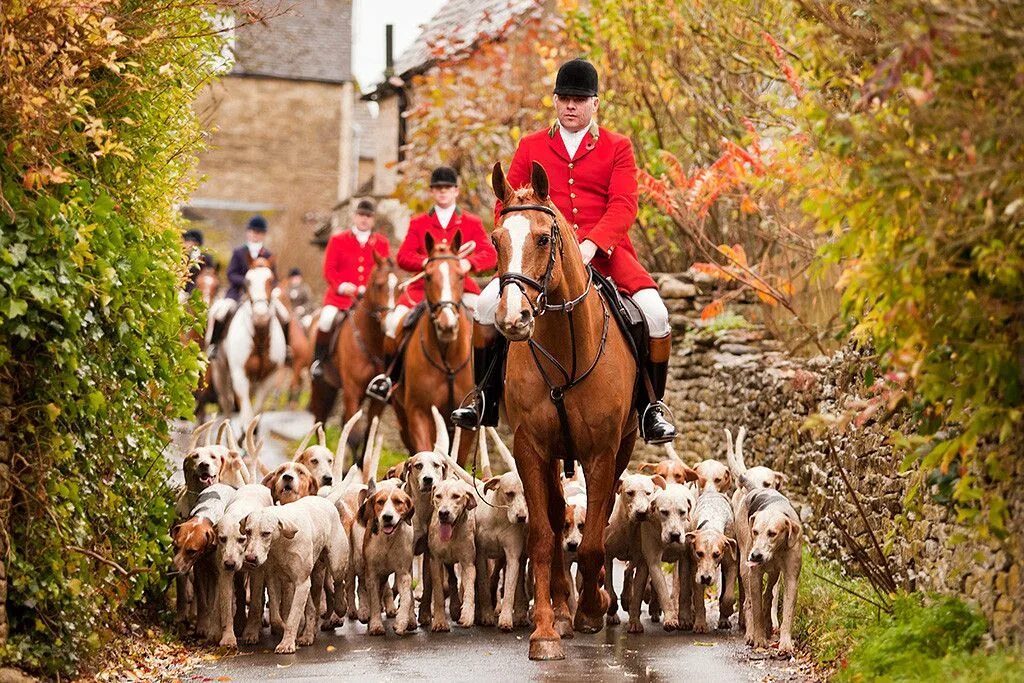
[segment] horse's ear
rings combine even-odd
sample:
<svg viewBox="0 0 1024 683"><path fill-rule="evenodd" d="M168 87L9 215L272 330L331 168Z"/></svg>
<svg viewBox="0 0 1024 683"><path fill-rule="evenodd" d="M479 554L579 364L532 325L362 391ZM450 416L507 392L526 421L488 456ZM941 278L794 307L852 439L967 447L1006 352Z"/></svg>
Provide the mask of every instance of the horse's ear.
<svg viewBox="0 0 1024 683"><path fill-rule="evenodd" d="M496 162L493 168L491 182L493 190L497 199L503 203L505 203L512 193L506 181L505 175L502 169L500 162Z"/></svg>
<svg viewBox="0 0 1024 683"><path fill-rule="evenodd" d="M531 184L534 191L540 201L547 201L549 194L549 180L546 172L542 165L536 161L532 162Z"/></svg>
<svg viewBox="0 0 1024 683"><path fill-rule="evenodd" d="M435 246L435 241L431 234L427 232L424 237L424 241L426 249L426 252L429 256L433 251Z"/></svg>
<svg viewBox="0 0 1024 683"><path fill-rule="evenodd" d="M462 243L462 235L461 230L457 230L453 238L452 243L453 246L452 249L455 253L459 253Z"/></svg>

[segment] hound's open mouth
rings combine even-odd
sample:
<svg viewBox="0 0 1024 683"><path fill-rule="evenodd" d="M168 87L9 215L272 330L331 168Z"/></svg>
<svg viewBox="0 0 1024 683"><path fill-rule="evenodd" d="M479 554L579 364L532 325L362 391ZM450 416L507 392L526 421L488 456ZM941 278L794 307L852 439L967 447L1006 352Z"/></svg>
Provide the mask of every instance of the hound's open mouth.
<svg viewBox="0 0 1024 683"><path fill-rule="evenodd" d="M397 528L397 525L382 525L382 529L385 535L392 535Z"/></svg>
<svg viewBox="0 0 1024 683"><path fill-rule="evenodd" d="M451 523L441 522L439 525L439 537L442 542L448 542L451 540L453 533L453 526Z"/></svg>
<svg viewBox="0 0 1024 683"><path fill-rule="evenodd" d="M200 483L204 486L211 486L214 482L214 478L212 474L206 474L204 475L200 475L198 479Z"/></svg>

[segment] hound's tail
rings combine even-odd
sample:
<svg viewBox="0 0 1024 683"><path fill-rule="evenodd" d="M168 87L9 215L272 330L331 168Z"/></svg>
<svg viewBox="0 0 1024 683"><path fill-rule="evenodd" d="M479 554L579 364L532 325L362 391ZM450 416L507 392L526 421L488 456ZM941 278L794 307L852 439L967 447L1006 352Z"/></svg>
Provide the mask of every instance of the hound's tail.
<svg viewBox="0 0 1024 683"><path fill-rule="evenodd" d="M743 444L746 434L746 430L745 426L741 426L734 444L731 431L728 429L724 429L727 440L727 462L730 470L737 481L747 470L744 460L743 453Z"/></svg>

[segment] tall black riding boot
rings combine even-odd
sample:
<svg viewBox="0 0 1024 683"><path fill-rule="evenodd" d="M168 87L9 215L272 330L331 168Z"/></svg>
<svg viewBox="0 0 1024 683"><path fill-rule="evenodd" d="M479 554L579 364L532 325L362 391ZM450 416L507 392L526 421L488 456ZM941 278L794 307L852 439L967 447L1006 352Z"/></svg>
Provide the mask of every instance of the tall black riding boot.
<svg viewBox="0 0 1024 683"><path fill-rule="evenodd" d="M227 315L223 319L215 320L212 329L210 341L207 347L207 356L210 361L214 360L217 356L218 348L223 336L225 330L227 319Z"/></svg>
<svg viewBox="0 0 1024 683"><path fill-rule="evenodd" d="M330 331L324 332L318 328L315 340L313 360L310 369L310 374L313 379L323 378L324 370L323 366L329 351L330 335Z"/></svg>
<svg viewBox="0 0 1024 683"><path fill-rule="evenodd" d="M653 392L653 400L639 407L642 438L648 443L661 444L672 442L676 435L675 426L664 416L667 408L662 401L667 383L668 363L671 352L671 335L650 340L649 352L645 370L648 374Z"/></svg>
<svg viewBox="0 0 1024 683"><path fill-rule="evenodd" d="M452 411L451 419L453 424L466 430L475 430L480 426L496 426L499 418L499 406L503 391L505 368L505 358L508 346L507 340L502 335L496 335L489 341L485 341L479 346L474 346L474 377L476 385L470 404Z"/></svg>

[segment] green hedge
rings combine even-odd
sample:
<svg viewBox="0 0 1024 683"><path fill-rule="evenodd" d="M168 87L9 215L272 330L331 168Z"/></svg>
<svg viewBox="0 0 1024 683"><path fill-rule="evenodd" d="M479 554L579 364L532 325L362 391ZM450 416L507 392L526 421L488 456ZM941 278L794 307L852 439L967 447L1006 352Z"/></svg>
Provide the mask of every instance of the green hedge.
<svg viewBox="0 0 1024 683"><path fill-rule="evenodd" d="M211 34L204 3L97 2L86 6L71 0L16 0L4 4L0 27L6 39L0 62L0 136L7 148L0 158L0 211L0 403L12 416L3 429L14 448L13 495L8 563L10 639L0 650L2 661L50 676L75 672L124 610L166 587L172 502L162 452L169 439L168 418L188 413L200 366L196 346L183 346L180 335L196 323L177 301L184 270L177 203L184 198L201 136L191 105L198 87L209 78L220 39Z"/></svg>

